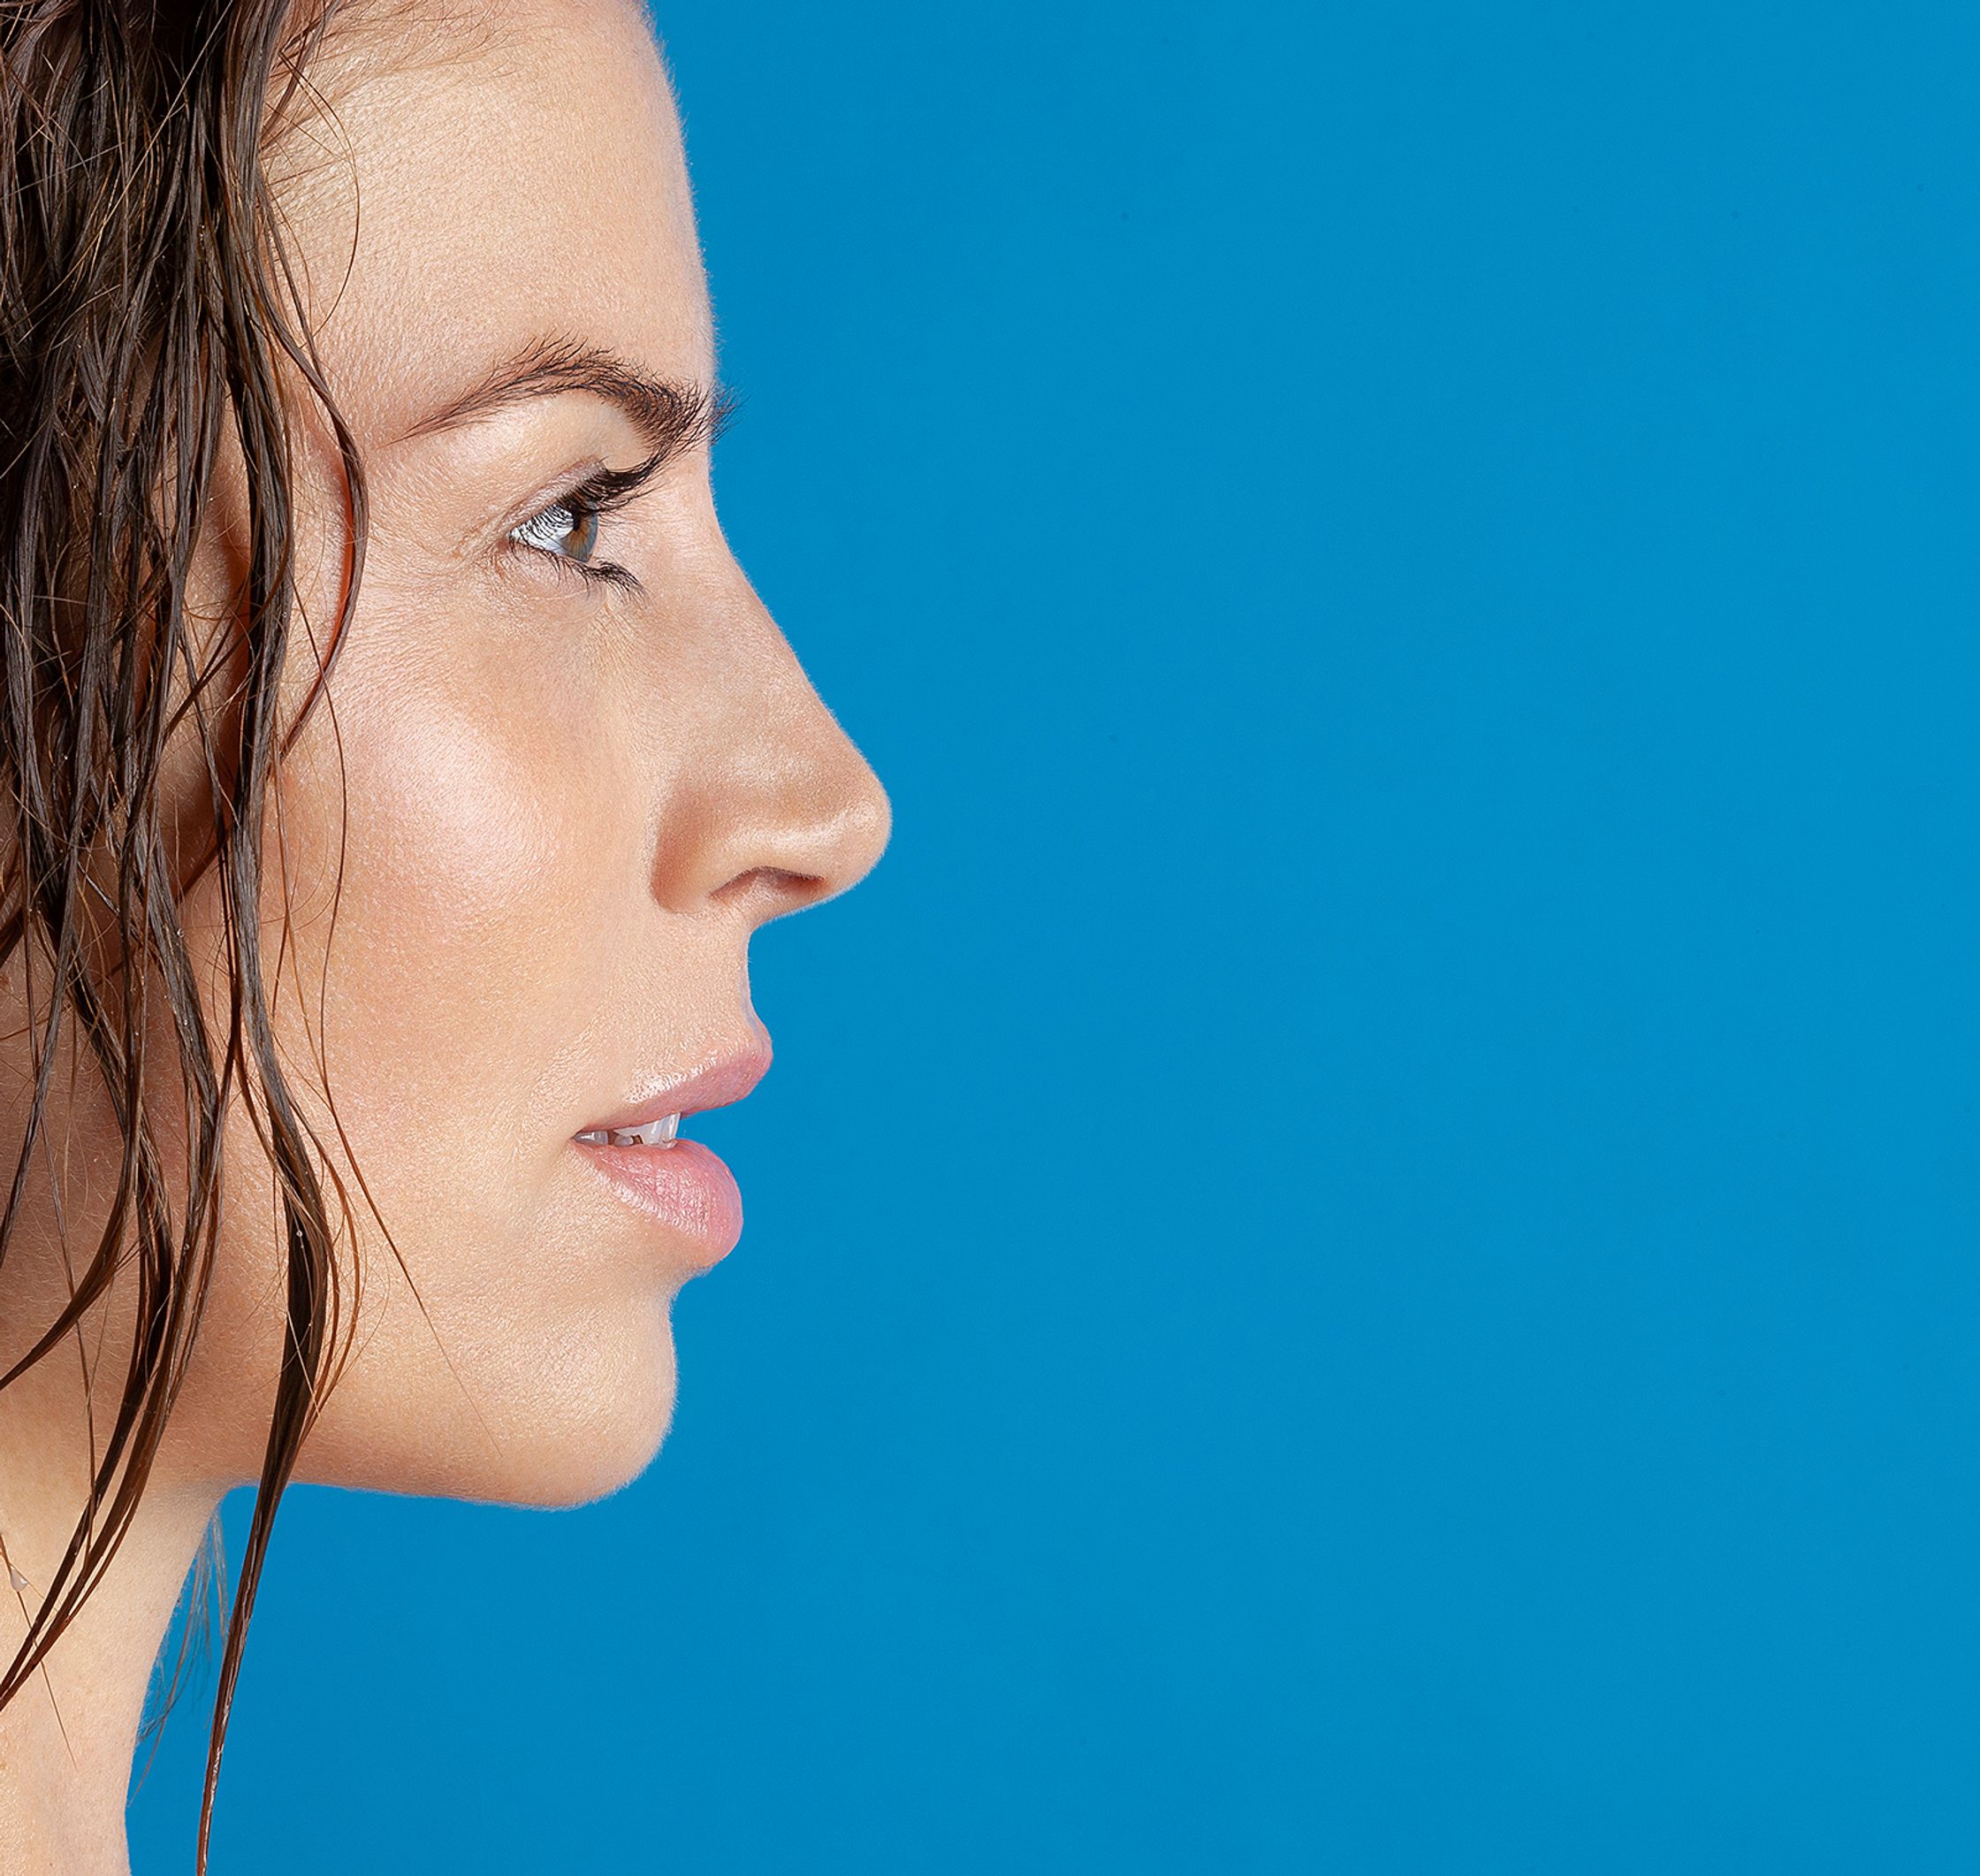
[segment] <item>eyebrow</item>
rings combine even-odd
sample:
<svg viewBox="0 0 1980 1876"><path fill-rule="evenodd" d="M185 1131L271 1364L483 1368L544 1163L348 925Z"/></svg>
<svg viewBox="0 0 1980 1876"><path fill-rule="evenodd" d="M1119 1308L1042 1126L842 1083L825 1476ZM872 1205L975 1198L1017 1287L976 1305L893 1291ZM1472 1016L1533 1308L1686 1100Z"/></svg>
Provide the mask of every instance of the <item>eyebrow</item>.
<svg viewBox="0 0 1980 1876"><path fill-rule="evenodd" d="M603 348L567 338L536 339L475 384L400 433L400 441L443 431L535 398L576 392L590 393L618 408L641 433L654 454L655 466L715 439L735 410L736 400L724 387L659 377Z"/></svg>

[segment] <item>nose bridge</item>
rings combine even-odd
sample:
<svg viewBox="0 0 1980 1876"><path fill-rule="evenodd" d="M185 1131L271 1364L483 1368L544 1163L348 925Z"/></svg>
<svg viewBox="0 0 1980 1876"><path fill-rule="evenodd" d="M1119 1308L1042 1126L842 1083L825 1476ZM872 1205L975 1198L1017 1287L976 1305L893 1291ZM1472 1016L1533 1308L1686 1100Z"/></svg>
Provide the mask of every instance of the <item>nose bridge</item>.
<svg viewBox="0 0 1980 1876"><path fill-rule="evenodd" d="M701 694L685 709L679 667L657 677L654 705L671 740L687 731L689 746L680 748L653 856L652 892L666 909L685 912L716 898L746 902L757 921L842 893L870 870L885 847L891 825L888 800L873 770L831 713L762 603L737 575L739 589L697 622L690 669Z"/></svg>

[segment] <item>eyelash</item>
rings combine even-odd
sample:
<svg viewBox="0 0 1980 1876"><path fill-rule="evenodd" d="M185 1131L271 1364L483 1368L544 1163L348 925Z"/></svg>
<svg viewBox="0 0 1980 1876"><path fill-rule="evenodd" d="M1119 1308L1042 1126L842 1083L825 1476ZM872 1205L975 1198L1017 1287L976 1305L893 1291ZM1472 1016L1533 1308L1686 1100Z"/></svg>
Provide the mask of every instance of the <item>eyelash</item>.
<svg viewBox="0 0 1980 1876"><path fill-rule="evenodd" d="M627 470L599 469L545 502L518 523L518 530L557 509L563 509L575 520L592 517L602 518L622 509L652 481L665 457L659 454ZM628 568L612 561L582 561L517 538L517 530L511 530L507 545L555 566L560 574L576 576L583 583L619 590L640 591L641 582Z"/></svg>

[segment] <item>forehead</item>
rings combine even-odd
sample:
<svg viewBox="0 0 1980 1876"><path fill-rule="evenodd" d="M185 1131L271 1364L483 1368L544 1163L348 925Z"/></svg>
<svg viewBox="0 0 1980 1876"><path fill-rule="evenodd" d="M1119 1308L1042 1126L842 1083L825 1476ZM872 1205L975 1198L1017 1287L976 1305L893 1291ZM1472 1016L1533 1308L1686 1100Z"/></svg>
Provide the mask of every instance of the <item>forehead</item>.
<svg viewBox="0 0 1980 1876"><path fill-rule="evenodd" d="M318 99L282 130L270 160L331 385L362 443L380 441L500 360L547 336L593 344L664 377L706 384L712 373L712 331L674 99L644 8L629 0L506 0L483 7L448 5L399 7L339 30L308 74Z"/></svg>

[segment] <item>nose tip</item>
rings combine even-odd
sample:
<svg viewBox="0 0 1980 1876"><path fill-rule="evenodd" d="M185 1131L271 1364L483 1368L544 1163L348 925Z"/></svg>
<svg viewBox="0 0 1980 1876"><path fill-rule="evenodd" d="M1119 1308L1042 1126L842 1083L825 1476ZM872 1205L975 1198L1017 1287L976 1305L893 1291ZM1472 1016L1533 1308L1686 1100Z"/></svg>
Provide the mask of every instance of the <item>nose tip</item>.
<svg viewBox="0 0 1980 1876"><path fill-rule="evenodd" d="M833 838L832 849L837 865L828 877L830 896L849 889L870 873L883 854L891 838L893 813L890 797L865 758L848 741L847 746L857 766L857 776Z"/></svg>

